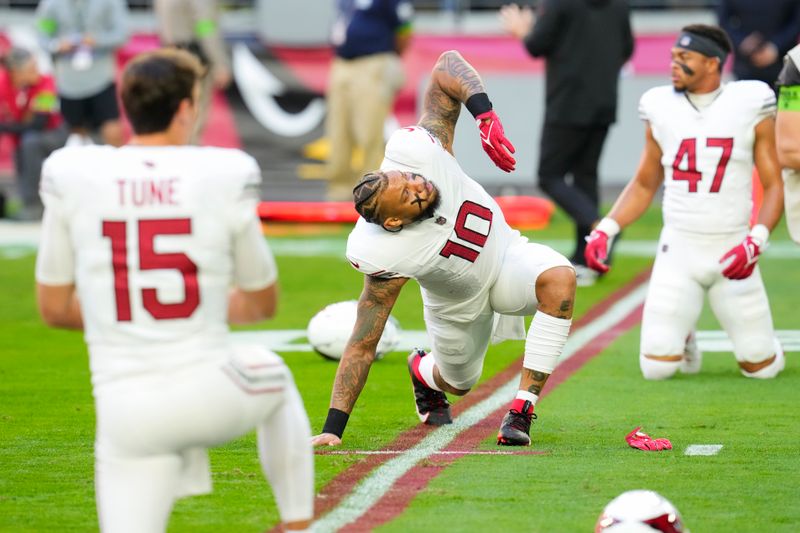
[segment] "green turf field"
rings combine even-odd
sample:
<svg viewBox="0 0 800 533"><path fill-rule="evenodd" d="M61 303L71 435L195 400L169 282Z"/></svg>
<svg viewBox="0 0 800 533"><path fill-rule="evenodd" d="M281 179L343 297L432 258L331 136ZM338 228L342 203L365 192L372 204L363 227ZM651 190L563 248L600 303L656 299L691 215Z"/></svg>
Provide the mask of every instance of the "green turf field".
<svg viewBox="0 0 800 533"><path fill-rule="evenodd" d="M678 507L692 532L794 532L800 530L800 460L797 406L800 399L800 368L795 353L788 354L786 370L774 381L747 380L740 376L731 353L706 354L702 374L655 383L642 381L638 367L638 327L630 330L544 399L537 408L540 417L533 427L534 450L548 451L544 456L472 456L458 459L418 494L402 516L382 527L382 531L423 531L435 527L453 531L509 531L568 532L591 531L603 504L624 490L646 487L663 493ZM0 531L97 531L92 476L93 410L86 353L81 334L49 330L40 323L33 303L33 253L0 255L0 349ZM252 434L212 452L215 493L178 502L169 529L178 532L257 532L277 522L276 508L259 468ZM340 256L301 257L279 254L282 300L277 318L259 329L300 329L326 303L358 297L362 279ZM393 353L375 365L345 434L345 449L378 449L416 423L403 353ZM800 258L767 255L761 261L777 329L800 329L795 307L800 299ZM336 365L310 353L284 353L305 400L315 433L322 427ZM575 316L579 316L651 264L648 258L620 255L611 274L595 287L579 289ZM624 435L639 424L653 436L670 437L675 448L672 452L646 453L626 447ZM423 329L419 292L409 284L394 313L405 329ZM503 369L522 352L521 341L490 347L483 379ZM362 457L317 456L317 489ZM661 222L655 210L625 233L625 239L655 239ZM558 213L551 227L529 236L558 244L571 236L571 226ZM311 237L269 237L277 250L314 245L320 239ZM714 457L689 457L682 454L688 444L721 444L724 448ZM326 242L344 248L345 229L324 236ZM708 310L701 319L700 329L719 329ZM790 246L783 227L774 234L772 243ZM495 449L490 434L480 448Z"/></svg>

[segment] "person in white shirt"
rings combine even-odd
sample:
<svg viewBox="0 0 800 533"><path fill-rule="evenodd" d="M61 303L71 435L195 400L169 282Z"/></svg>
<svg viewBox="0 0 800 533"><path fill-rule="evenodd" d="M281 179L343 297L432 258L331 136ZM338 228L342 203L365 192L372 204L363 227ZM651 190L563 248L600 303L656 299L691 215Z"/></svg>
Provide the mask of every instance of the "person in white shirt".
<svg viewBox="0 0 800 533"><path fill-rule="evenodd" d="M238 150L185 146L194 126L202 66L188 51L160 50L134 58L122 73L121 98L135 135L124 147L94 146L64 148L52 154L44 163L41 195L45 209L36 271L38 304L44 321L53 327L84 329L89 352L97 419L95 450L95 482L100 529L105 532L164 532L175 499L212 490L207 450L256 429L262 469L269 479L286 529L306 530L313 516L313 460L309 422L291 374L279 356L259 346L232 345L228 339L228 323L250 323L274 316L277 300L277 268L264 239L255 209L262 175L254 159Z"/></svg>
<svg viewBox="0 0 800 533"><path fill-rule="evenodd" d="M402 128L390 137L380 169L365 175L353 190L355 206L361 216L347 242L347 256L352 265L365 275L355 327L340 362L334 384L329 413L322 433L314 438L315 445L338 445L356 400L365 384L385 322L403 286L412 278L421 286L426 327L433 346L429 354L415 349L408 361L419 418L426 424L441 425L452 421L446 393L465 395L479 379L490 340L527 339L519 389L500 427L498 445L529 445L533 409L545 382L556 366L570 328L576 282L574 270L568 260L548 247L531 243L508 225L496 201L475 181L466 175L455 159L452 147L455 125L463 102L477 121L484 150L503 171L514 170L513 147L506 137L477 72L456 51L443 52L434 68L425 99L423 114L417 126ZM526 337L523 316L535 315Z"/></svg>
<svg viewBox="0 0 800 533"><path fill-rule="evenodd" d="M786 361L775 336L768 300L756 262L782 212L783 196L775 143L775 95L768 85L759 81L720 82L722 67L732 48L726 32L715 26L691 25L683 28L672 50L672 85L653 88L641 96L640 114L646 124L645 146L636 174L618 198L609 214L597 224L587 243L586 256L588 265L604 273L609 242L621 229L634 222L646 211L658 189L664 184L663 209L664 224L645 304L641 332L640 366L645 379L666 379L678 372L697 373L702 361L692 334L707 293L712 310L731 339L741 372L751 378L773 378L782 370ZM752 176L754 163L763 188L763 201L756 224L749 228L752 206Z"/></svg>

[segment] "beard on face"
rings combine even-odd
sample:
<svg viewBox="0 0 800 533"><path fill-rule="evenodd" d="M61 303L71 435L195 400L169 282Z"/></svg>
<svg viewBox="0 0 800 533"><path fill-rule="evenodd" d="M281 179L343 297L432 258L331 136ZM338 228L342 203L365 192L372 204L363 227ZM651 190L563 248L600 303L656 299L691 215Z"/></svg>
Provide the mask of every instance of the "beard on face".
<svg viewBox="0 0 800 533"><path fill-rule="evenodd" d="M430 182L432 186L435 191L435 199L431 202L429 202L427 207L415 218L415 222L428 219L433 217L440 204L441 200L440 192L437 186L432 182Z"/></svg>

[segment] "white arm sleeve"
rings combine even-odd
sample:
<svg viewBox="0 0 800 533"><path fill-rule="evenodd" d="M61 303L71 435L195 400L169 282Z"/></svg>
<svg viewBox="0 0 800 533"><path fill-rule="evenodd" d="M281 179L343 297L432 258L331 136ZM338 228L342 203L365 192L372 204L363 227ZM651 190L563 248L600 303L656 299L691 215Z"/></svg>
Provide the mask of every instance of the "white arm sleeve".
<svg viewBox="0 0 800 533"><path fill-rule="evenodd" d="M276 282L278 273L274 258L261 232L260 220L257 214L257 207L260 197L261 171L253 158L242 153L241 161L244 178L241 187L235 190L231 203L228 219L234 235L233 239L234 283L240 288L247 291L264 289Z"/></svg>
<svg viewBox="0 0 800 533"><path fill-rule="evenodd" d="M61 198L52 175L52 165L48 159L43 166L41 188L40 194L45 208L43 219L39 249L36 264L36 282L47 285L68 285L74 283L74 254L69 232L69 228L64 211Z"/></svg>
<svg viewBox="0 0 800 533"><path fill-rule="evenodd" d="M282 522L309 520L313 518L314 510L314 466L310 424L299 393L291 377L287 382L284 401L259 428L257 434L260 460L265 474L273 490Z"/></svg>
<svg viewBox="0 0 800 533"><path fill-rule="evenodd" d="M769 86L762 82L763 86L755 98L755 104L757 108L755 125L759 123L766 118L775 117L777 110L777 100L775 94Z"/></svg>
<svg viewBox="0 0 800 533"><path fill-rule="evenodd" d="M263 289L277 282L278 271L274 257L262 234L259 220L254 214L251 221L244 227L242 231L234 236L233 248L234 264L234 281L236 286L246 291L251 291Z"/></svg>

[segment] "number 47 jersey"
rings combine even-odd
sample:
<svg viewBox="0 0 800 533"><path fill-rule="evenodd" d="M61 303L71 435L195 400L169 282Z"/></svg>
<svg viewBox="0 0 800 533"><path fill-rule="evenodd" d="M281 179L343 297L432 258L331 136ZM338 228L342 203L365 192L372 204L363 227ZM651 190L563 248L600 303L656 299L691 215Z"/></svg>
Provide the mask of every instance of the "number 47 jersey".
<svg viewBox="0 0 800 533"><path fill-rule="evenodd" d="M444 149L436 138L420 126L398 129L388 141L381 170L410 171L421 175L433 183L439 191L440 203L433 217L412 224L395 233L388 232L379 225L359 219L348 239L347 256L353 267L367 275L384 278L403 277L416 279L421 287L424 304L428 310L452 321L470 321L486 309L488 292L497 278L506 250L510 244L526 240L516 231L509 227L498 205L482 186L467 176L452 155Z"/></svg>
<svg viewBox="0 0 800 533"><path fill-rule="evenodd" d="M263 289L275 282L277 270L262 235L256 209L261 178L256 160L238 150L193 147L95 146L57 150L44 162L40 194L46 207L37 267L37 282L47 285L77 285L95 384L124 374L153 372L224 354L227 340L227 297L232 284L246 290Z"/></svg>
<svg viewBox="0 0 800 533"><path fill-rule="evenodd" d="M761 81L738 81L724 84L712 103L701 110L694 106L685 93L676 91L670 86L657 87L645 92L640 101L639 112L642 119L649 122L653 135L661 149L665 183L663 214L665 226L685 231L715 234L736 232L747 229L752 207L752 191L753 151L756 125L766 118L775 115L776 101L773 91Z"/></svg>

